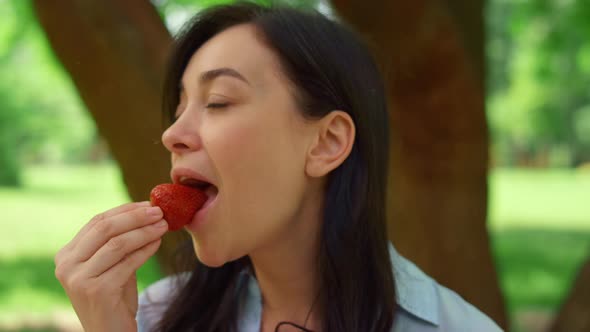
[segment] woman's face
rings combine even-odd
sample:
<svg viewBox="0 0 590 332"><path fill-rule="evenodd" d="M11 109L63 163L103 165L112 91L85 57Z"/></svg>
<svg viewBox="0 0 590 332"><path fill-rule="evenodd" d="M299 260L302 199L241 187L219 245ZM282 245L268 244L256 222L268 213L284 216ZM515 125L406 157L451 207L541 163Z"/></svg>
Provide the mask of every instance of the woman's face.
<svg viewBox="0 0 590 332"><path fill-rule="evenodd" d="M171 153L173 178L176 171L182 169L198 172L217 187L217 192L209 190L211 204L204 217L185 227L192 237L196 253L203 263L210 266L218 266L241 257L276 240L287 233L301 212L303 199L309 188L309 179L305 173L306 153L313 136L313 123L304 121L294 100L291 85L281 73L279 61L272 51L259 41L254 27L250 25L238 25L219 33L202 46L192 57L182 77L182 90L175 123L164 132L162 141Z"/></svg>

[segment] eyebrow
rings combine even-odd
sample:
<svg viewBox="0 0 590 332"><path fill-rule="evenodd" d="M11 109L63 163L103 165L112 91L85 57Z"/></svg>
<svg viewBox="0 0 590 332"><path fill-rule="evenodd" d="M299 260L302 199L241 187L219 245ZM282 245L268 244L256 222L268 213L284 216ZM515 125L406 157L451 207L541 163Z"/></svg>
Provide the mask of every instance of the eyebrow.
<svg viewBox="0 0 590 332"><path fill-rule="evenodd" d="M238 79L249 85L251 85L250 83L244 76L234 69L226 67L209 70L201 73L199 79L200 83L203 84L209 83L215 79L222 76L226 76ZM184 84L180 81L179 87L182 92L184 89Z"/></svg>

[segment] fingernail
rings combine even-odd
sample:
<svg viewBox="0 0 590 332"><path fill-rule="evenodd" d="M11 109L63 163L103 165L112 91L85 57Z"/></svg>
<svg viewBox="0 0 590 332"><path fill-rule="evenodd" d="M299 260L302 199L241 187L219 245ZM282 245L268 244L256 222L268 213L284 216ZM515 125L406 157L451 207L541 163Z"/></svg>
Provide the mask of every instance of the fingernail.
<svg viewBox="0 0 590 332"><path fill-rule="evenodd" d="M160 220L160 221L154 224L154 227L158 228L167 227L167 222L164 220Z"/></svg>
<svg viewBox="0 0 590 332"><path fill-rule="evenodd" d="M162 214L162 210L158 207L151 207L147 209L146 208L146 212L148 216L161 216Z"/></svg>
<svg viewBox="0 0 590 332"><path fill-rule="evenodd" d="M140 206L151 206L151 205L150 201L144 201L136 203Z"/></svg>

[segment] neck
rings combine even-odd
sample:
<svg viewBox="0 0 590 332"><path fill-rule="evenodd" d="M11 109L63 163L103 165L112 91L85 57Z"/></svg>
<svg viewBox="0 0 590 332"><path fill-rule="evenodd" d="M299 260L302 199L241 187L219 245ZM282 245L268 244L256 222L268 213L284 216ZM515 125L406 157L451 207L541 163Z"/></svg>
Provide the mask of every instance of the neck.
<svg viewBox="0 0 590 332"><path fill-rule="evenodd" d="M319 308L317 301L320 289L319 280L318 257L320 241L321 227L323 221L322 208L322 197L308 197L305 203L287 230L272 243L251 253L250 256L262 295L263 315L263 325L274 328L280 321L288 321L318 332L319 318L317 312Z"/></svg>

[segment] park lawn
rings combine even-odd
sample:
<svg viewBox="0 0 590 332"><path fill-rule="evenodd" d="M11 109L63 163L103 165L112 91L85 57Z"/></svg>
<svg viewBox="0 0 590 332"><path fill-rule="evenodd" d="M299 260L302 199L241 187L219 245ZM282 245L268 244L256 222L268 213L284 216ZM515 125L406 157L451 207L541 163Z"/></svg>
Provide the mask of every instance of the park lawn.
<svg viewBox="0 0 590 332"><path fill-rule="evenodd" d="M493 247L502 286L511 314L529 308L539 308L551 311L556 310L570 283L578 266L590 249L590 208L584 204L590 192L590 174L567 170L537 171L501 169L493 172L490 178L490 226ZM0 234L0 325L37 316L42 317L72 310L63 291L53 275L53 256L94 215L128 201L117 167L108 164L100 166L78 166L32 167L25 170L25 186L20 189L0 188L0 206L3 212L3 229ZM160 277L155 261L151 259L138 273L139 288L142 289Z"/></svg>
<svg viewBox="0 0 590 332"><path fill-rule="evenodd" d="M489 206L489 217L491 230L498 231L505 229L522 228L526 227L559 230L584 231L590 231L590 171L560 169L550 170L508 169L496 169L491 174L489 178L490 195Z"/></svg>
<svg viewBox="0 0 590 332"><path fill-rule="evenodd" d="M38 167L27 168L24 173L25 186L20 189L0 188L0 208L3 212L0 239L0 327L12 324L21 320L41 320L59 315L73 316L73 312L66 296L54 275L54 267L53 258L56 252L68 242L89 219L99 213L129 201L123 187L118 169L109 164L104 166ZM154 259L150 259L138 272L138 287L142 289L161 277Z"/></svg>
<svg viewBox="0 0 590 332"><path fill-rule="evenodd" d="M554 313L559 307L577 273L580 265L590 252L590 172L577 170L536 170L496 169L489 177L490 191L489 218L493 249L501 285L513 323L511 331L526 331L515 323L527 313Z"/></svg>

